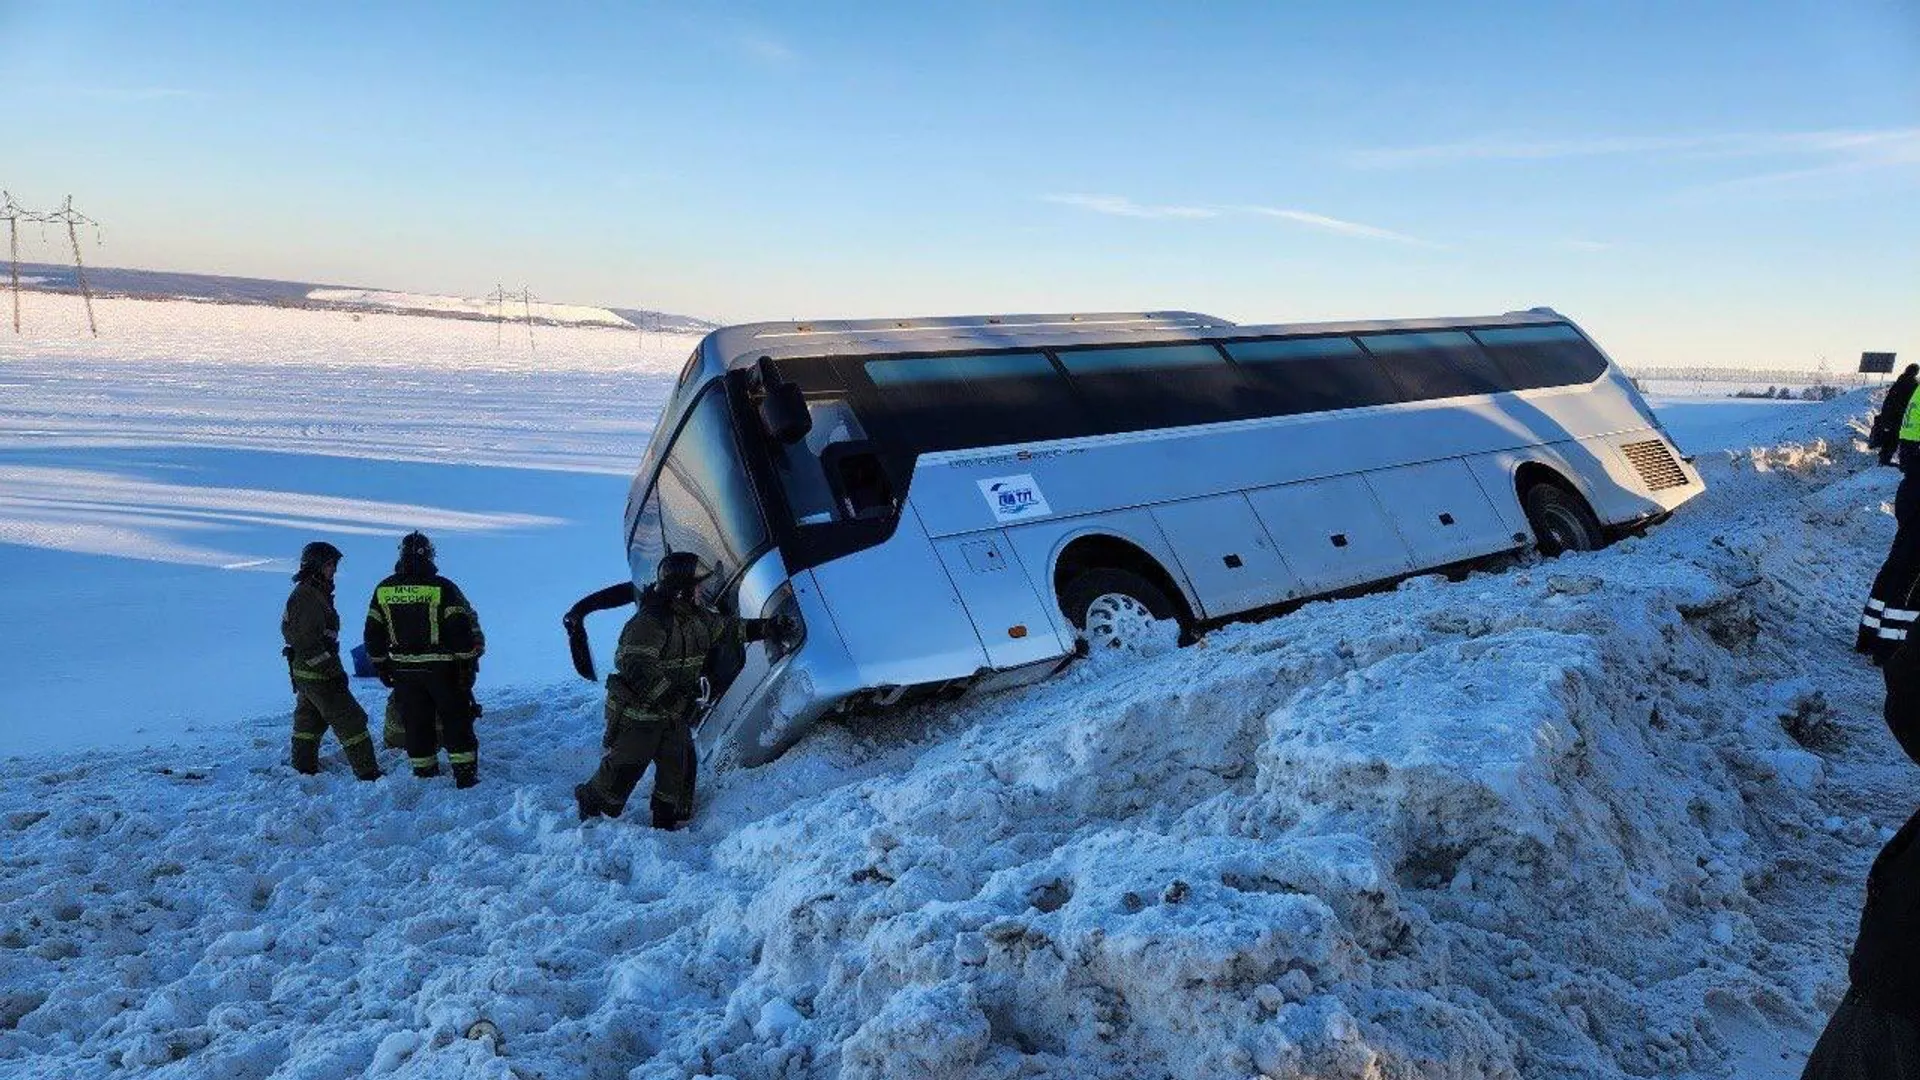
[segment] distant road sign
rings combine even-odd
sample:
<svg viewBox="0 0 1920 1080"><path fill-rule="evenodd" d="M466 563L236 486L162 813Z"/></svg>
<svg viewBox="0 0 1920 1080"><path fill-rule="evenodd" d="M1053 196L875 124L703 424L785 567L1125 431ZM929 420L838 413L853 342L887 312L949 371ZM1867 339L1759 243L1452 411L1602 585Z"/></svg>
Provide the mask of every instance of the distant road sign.
<svg viewBox="0 0 1920 1080"><path fill-rule="evenodd" d="M1896 354L1892 352L1863 352L1858 370L1862 373L1892 373L1894 366Z"/></svg>

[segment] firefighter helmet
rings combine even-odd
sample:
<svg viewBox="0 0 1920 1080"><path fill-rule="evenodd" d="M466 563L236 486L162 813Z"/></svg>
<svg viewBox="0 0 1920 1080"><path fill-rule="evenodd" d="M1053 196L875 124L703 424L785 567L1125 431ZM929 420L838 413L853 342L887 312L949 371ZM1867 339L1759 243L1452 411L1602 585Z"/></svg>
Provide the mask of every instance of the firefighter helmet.
<svg viewBox="0 0 1920 1080"><path fill-rule="evenodd" d="M706 575L702 572L698 557L691 552L679 551L667 554L658 564L656 576L657 587L671 595L690 594Z"/></svg>

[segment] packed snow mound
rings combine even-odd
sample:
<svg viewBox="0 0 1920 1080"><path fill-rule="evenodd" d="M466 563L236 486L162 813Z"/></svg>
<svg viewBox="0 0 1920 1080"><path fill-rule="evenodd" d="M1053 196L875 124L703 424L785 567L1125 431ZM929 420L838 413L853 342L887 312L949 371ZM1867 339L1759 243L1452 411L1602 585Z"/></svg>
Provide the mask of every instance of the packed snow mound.
<svg viewBox="0 0 1920 1080"><path fill-rule="evenodd" d="M592 767L601 726L598 695L586 684L487 692L479 789L398 776L358 785L333 754L320 778L288 773L280 716L212 762L162 754L16 759L0 801L0 1070L62 1077L144 1068L156 1076L748 1078L798 1077L1577 1078L1729 1076L1756 1029L1804 1042L1837 998L1863 870L1883 831L1831 777L1896 753L1869 708L1872 672L1847 654L1859 598L1888 540L1891 476L1850 443L1864 398L1804 409L1797 443L1702 460L1711 490L1664 527L1611 549L1306 607L1274 622L1221 629L1195 647L1090 660L1033 689L823 730L772 766L709 777L692 831L661 836L632 821L574 823L569 788Z"/></svg>

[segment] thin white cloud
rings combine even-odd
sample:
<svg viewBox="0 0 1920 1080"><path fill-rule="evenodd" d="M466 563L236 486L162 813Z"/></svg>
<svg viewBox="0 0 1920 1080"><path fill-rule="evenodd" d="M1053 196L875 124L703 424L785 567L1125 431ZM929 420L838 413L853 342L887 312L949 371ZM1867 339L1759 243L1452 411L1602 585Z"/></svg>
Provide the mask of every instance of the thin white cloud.
<svg viewBox="0 0 1920 1080"><path fill-rule="evenodd" d="M1490 137L1427 145L1365 149L1349 155L1350 163L1363 168L1400 168L1484 161L1538 161L1588 157L1631 156L1704 159L1795 158L1825 159L1826 164L1809 172L1844 166L1851 169L1920 163L1920 127L1876 130L1834 130L1794 132L1611 136L1549 139L1521 139Z"/></svg>
<svg viewBox="0 0 1920 1080"><path fill-rule="evenodd" d="M1616 243L1583 239L1569 239L1562 242L1562 246L1568 249L1584 252L1599 252L1612 250L1617 247Z"/></svg>
<svg viewBox="0 0 1920 1080"><path fill-rule="evenodd" d="M745 34L737 40L738 47L749 56L764 62L774 64L790 64L798 58L796 51L784 43L767 36L756 34Z"/></svg>
<svg viewBox="0 0 1920 1080"><path fill-rule="evenodd" d="M1074 193L1044 196L1046 201L1112 216L1146 219L1206 219L1221 216L1217 208L1199 206L1169 205L1144 205L1121 195Z"/></svg>
<svg viewBox="0 0 1920 1080"><path fill-rule="evenodd" d="M1301 210L1260 206L1239 207L1245 213L1287 221L1343 235L1421 245L1429 243L1411 236L1388 229Z"/></svg>
<svg viewBox="0 0 1920 1080"><path fill-rule="evenodd" d="M1075 193L1044 196L1045 201L1111 216L1144 219L1204 220L1235 216L1274 219L1346 236L1434 247L1427 241L1388 229L1303 210L1253 205L1229 206L1220 205L1142 204L1122 195Z"/></svg>
<svg viewBox="0 0 1920 1080"><path fill-rule="evenodd" d="M66 88L65 93L80 98L115 103L141 103L168 100L191 100L204 99L210 96L204 92L174 87L138 87L83 86Z"/></svg>

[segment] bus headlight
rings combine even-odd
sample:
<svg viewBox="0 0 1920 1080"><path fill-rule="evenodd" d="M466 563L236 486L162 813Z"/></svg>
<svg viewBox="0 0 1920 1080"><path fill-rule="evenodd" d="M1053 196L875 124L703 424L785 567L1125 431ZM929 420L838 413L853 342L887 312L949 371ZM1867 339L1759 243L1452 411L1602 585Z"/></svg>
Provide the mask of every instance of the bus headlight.
<svg viewBox="0 0 1920 1080"><path fill-rule="evenodd" d="M804 642L806 633L805 624L790 583L781 585L763 607L760 617L768 622L765 640L770 662L776 661L799 648Z"/></svg>

